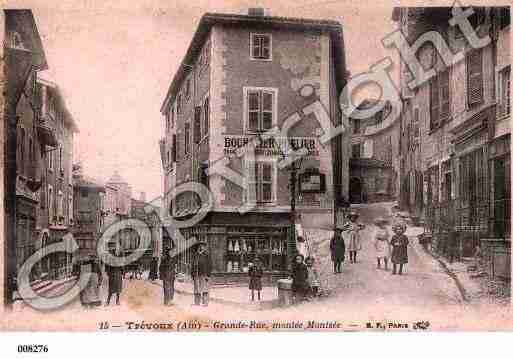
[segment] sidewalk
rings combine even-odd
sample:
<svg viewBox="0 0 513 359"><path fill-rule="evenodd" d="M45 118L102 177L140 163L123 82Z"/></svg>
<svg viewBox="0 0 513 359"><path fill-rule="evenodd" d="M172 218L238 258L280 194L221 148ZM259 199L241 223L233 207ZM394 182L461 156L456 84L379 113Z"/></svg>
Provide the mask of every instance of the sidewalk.
<svg viewBox="0 0 513 359"><path fill-rule="evenodd" d="M263 287L261 293L261 301L257 301L257 293L255 293L255 301L251 301L251 291L245 286L212 286L210 289L210 301L216 302L222 304L228 305L251 310L258 310L271 309L277 306L278 302L278 287ZM193 282L180 282L176 279L175 284L175 292L181 294L191 296L191 301L194 293L193 290ZM162 286L162 280L156 280L151 284Z"/></svg>

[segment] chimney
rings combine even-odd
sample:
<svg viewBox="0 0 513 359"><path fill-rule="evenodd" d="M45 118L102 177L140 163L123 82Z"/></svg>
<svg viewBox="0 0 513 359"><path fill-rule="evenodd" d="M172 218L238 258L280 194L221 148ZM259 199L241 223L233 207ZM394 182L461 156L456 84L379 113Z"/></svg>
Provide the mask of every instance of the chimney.
<svg viewBox="0 0 513 359"><path fill-rule="evenodd" d="M265 11L264 8L259 7L257 8L248 8L248 13L247 11L248 16L263 16L265 15Z"/></svg>
<svg viewBox="0 0 513 359"><path fill-rule="evenodd" d="M140 201L145 202L146 202L146 194L143 190L141 193L140 191Z"/></svg>

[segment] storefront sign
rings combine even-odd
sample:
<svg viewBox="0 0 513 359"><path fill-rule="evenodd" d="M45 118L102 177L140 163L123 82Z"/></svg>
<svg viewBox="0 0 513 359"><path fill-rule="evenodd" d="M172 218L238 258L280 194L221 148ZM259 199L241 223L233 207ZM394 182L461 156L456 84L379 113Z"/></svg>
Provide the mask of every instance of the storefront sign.
<svg viewBox="0 0 513 359"><path fill-rule="evenodd" d="M308 151L307 156L319 156L319 148L317 139L310 137L272 137L258 141L255 136L225 136L224 141L224 154L235 154L236 150L250 145L250 141L255 141L255 155L274 156L279 156L291 150L298 150L305 149Z"/></svg>

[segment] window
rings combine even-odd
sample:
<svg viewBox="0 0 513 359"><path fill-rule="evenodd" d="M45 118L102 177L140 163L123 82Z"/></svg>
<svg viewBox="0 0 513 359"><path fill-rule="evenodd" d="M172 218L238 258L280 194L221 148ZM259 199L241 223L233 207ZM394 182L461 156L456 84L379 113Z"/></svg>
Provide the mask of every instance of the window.
<svg viewBox="0 0 513 359"><path fill-rule="evenodd" d="M199 178L199 182L208 188L209 188L209 178L207 173L208 171L208 165L206 164L202 164L200 167Z"/></svg>
<svg viewBox="0 0 513 359"><path fill-rule="evenodd" d="M207 136L209 132L209 98L207 97L204 102L203 109L203 119L202 134L203 136Z"/></svg>
<svg viewBox="0 0 513 359"><path fill-rule="evenodd" d="M48 186L48 201L47 205L48 209L49 223L53 223L54 212L53 209L53 190L52 186Z"/></svg>
<svg viewBox="0 0 513 359"><path fill-rule="evenodd" d="M467 99L469 107L481 103L483 100L483 68L482 51L479 49L470 52L467 57Z"/></svg>
<svg viewBox="0 0 513 359"><path fill-rule="evenodd" d="M70 192L68 195L68 218L69 224L72 224L73 222L73 196L70 190Z"/></svg>
<svg viewBox="0 0 513 359"><path fill-rule="evenodd" d="M353 133L356 134L360 133L360 120L358 119L353 119Z"/></svg>
<svg viewBox="0 0 513 359"><path fill-rule="evenodd" d="M245 172L247 187L246 199L250 202L265 203L273 202L275 197L274 190L274 177L273 173L274 167L272 162L260 161L252 162L247 160L246 165L246 174ZM250 173L252 168L255 173ZM253 168L249 167L253 165Z"/></svg>
<svg viewBox="0 0 513 359"><path fill-rule="evenodd" d="M420 137L420 127L419 114L419 110L417 107L414 111L414 119L413 117L414 125L414 138L417 139Z"/></svg>
<svg viewBox="0 0 513 359"><path fill-rule="evenodd" d="M34 143L32 137L29 137L29 160L32 162L36 161L35 160Z"/></svg>
<svg viewBox="0 0 513 359"><path fill-rule="evenodd" d="M376 125L380 124L383 120L383 111L378 111L375 115L375 119L374 124Z"/></svg>
<svg viewBox="0 0 513 359"><path fill-rule="evenodd" d="M53 151L49 151L48 153L47 151L48 157L48 166L49 170L53 170Z"/></svg>
<svg viewBox="0 0 513 359"><path fill-rule="evenodd" d="M20 159L18 173L22 175L24 175L25 160L25 130L24 128L20 128L19 153Z"/></svg>
<svg viewBox="0 0 513 359"><path fill-rule="evenodd" d="M177 156L177 145L176 140L177 142L177 136L174 134L173 133L172 140L172 149L171 158L173 162L176 162Z"/></svg>
<svg viewBox="0 0 513 359"><path fill-rule="evenodd" d="M201 118L202 108L201 106L197 106L196 108L195 106L194 117L194 121L193 126L194 126L193 130L194 142L195 144L199 144L200 141L202 136L201 135Z"/></svg>
<svg viewBox="0 0 513 359"><path fill-rule="evenodd" d="M182 96L180 93L177 97L176 106L177 114L181 114L182 112Z"/></svg>
<svg viewBox="0 0 513 359"><path fill-rule="evenodd" d="M57 206L57 214L59 222L61 222L64 217L64 197L62 191L59 191L58 193Z"/></svg>
<svg viewBox="0 0 513 359"><path fill-rule="evenodd" d="M360 158L361 156L361 144L353 144L352 147L352 158Z"/></svg>
<svg viewBox="0 0 513 359"><path fill-rule="evenodd" d="M438 73L438 75L432 78L430 85L430 108L431 116L430 129L433 130L443 125L443 121L449 120L450 111L449 74L449 70L445 70L445 71Z"/></svg>
<svg viewBox="0 0 513 359"><path fill-rule="evenodd" d="M251 88L244 88L245 96L244 94L244 99L246 129L252 132L262 132L271 129L276 119L277 98L277 90L273 89Z"/></svg>
<svg viewBox="0 0 513 359"><path fill-rule="evenodd" d="M500 114L504 116L509 115L511 110L510 97L510 66L507 67L499 72L499 87L500 95L499 93L500 110Z"/></svg>
<svg viewBox="0 0 513 359"><path fill-rule="evenodd" d="M189 79L187 79L185 85L185 98L188 100L190 98L191 92L191 80Z"/></svg>
<svg viewBox="0 0 513 359"><path fill-rule="evenodd" d="M509 26L511 21L510 16L510 8L508 7L500 7L499 13L500 29L504 29L505 27Z"/></svg>
<svg viewBox="0 0 513 359"><path fill-rule="evenodd" d="M59 168L62 175L63 172L63 150L62 145L59 145Z"/></svg>
<svg viewBox="0 0 513 359"><path fill-rule="evenodd" d="M184 137L184 154L188 154L190 151L190 124L188 123L185 124Z"/></svg>
<svg viewBox="0 0 513 359"><path fill-rule="evenodd" d="M271 60L271 35L265 34L251 34L251 59L264 60Z"/></svg>

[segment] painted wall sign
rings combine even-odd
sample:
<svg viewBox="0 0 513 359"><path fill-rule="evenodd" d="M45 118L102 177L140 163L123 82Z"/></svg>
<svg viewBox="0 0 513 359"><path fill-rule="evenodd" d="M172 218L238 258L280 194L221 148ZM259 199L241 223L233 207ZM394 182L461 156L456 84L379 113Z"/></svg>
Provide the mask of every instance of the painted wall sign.
<svg viewBox="0 0 513 359"><path fill-rule="evenodd" d="M276 156L280 156L284 153L286 153L290 150L306 149L308 152L308 156L319 156L319 145L316 138L309 137L271 137L273 138L262 139L259 144L255 148L255 155ZM228 155L233 154L240 148L242 148L248 145L250 141L254 140L255 136L224 136L224 153Z"/></svg>

